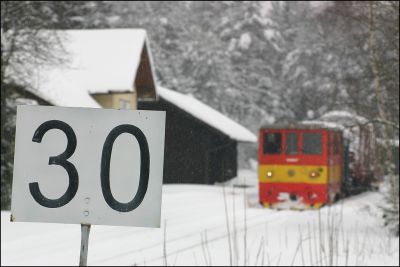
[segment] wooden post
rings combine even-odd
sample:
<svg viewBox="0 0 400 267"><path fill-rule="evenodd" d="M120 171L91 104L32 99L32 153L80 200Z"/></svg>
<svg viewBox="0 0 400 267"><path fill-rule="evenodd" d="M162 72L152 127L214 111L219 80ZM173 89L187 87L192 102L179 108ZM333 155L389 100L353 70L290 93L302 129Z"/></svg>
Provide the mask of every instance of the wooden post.
<svg viewBox="0 0 400 267"><path fill-rule="evenodd" d="M81 238L80 257L79 266L87 266L88 245L90 228L92 226L89 224L81 224Z"/></svg>

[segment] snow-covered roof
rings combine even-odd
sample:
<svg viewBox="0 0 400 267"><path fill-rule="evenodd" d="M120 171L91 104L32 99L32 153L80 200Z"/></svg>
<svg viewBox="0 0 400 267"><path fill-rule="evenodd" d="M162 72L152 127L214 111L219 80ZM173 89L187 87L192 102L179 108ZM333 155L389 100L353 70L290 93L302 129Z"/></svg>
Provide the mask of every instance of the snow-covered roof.
<svg viewBox="0 0 400 267"><path fill-rule="evenodd" d="M335 111L330 111L321 116L321 119L324 120L334 121L335 120L347 120L353 122L362 124L368 122L368 120L367 119L363 117L347 111L339 110L333 110Z"/></svg>
<svg viewBox="0 0 400 267"><path fill-rule="evenodd" d="M331 130L344 130L344 129L343 125L337 124L339 123L325 121L319 120L303 120L305 121L301 121L301 124L306 126L313 127L318 127Z"/></svg>
<svg viewBox="0 0 400 267"><path fill-rule="evenodd" d="M191 96L192 95L187 95L174 91L162 87L158 87L157 91L160 97L167 101L171 103L190 114L196 118L204 122L235 140L245 142L256 142L257 138L254 134L245 128L241 125L234 121L207 105Z"/></svg>
<svg viewBox="0 0 400 267"><path fill-rule="evenodd" d="M139 70L143 71L143 67L138 68L145 60L146 67L151 69L147 71L145 79L152 83L155 91L153 70L151 67L151 55L148 47L148 43L145 30L139 29L103 29L99 30L72 30L58 31L64 41L63 45L66 51L67 62L57 66L36 66L32 76L29 80L30 88L26 88L52 104L63 106L96 107L101 107L91 96L90 93L101 93L113 91L133 91L135 82Z"/></svg>

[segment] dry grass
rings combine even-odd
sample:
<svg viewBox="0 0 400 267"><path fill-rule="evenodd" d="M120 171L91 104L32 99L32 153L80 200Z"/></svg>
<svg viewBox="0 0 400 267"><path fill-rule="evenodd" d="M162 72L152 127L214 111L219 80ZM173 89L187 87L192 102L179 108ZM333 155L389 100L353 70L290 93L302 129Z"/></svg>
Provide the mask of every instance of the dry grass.
<svg viewBox="0 0 400 267"><path fill-rule="evenodd" d="M268 223L265 223L265 230L248 244L248 231L259 225L254 223L253 217L248 218L247 210L248 201L245 187L243 190L222 186L224 206L226 234L217 238L213 237L209 239L207 229L200 234L201 244L202 263L193 251L193 257L196 265L202 265L211 266L215 263L213 258L219 258L210 248L210 242L227 238L227 251L230 266L279 266L280 264L310 266L347 266L351 265L362 266L368 262L369 255L373 253L392 253L392 239L373 233L373 229L362 227L356 224L351 228L344 225L343 211L344 201L338 203L331 207L327 207L314 213L315 216L304 225L297 224L297 237L295 234L296 230L283 228L281 232L269 233ZM166 228L167 224L165 220L164 229L164 265L168 266L167 255ZM239 194L243 199L243 208L242 213L237 212L241 206L237 200ZM380 240L375 240L378 235ZM176 261L175 257L174 266Z"/></svg>

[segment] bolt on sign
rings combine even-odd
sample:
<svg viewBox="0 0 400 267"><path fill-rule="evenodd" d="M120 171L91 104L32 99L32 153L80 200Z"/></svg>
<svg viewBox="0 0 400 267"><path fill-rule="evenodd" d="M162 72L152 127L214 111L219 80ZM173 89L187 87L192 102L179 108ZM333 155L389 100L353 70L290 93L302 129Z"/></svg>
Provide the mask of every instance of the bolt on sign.
<svg viewBox="0 0 400 267"><path fill-rule="evenodd" d="M160 222L165 130L165 111L140 111L85 108L73 108L42 106L18 106L17 111L16 138L11 210L11 220L18 222L45 222L150 227L160 227Z"/></svg>

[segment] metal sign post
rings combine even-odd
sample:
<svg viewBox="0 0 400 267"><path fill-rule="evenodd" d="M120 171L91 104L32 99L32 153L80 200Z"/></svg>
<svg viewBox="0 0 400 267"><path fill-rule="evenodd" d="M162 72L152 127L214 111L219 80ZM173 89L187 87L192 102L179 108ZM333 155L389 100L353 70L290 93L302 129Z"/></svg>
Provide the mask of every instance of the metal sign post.
<svg viewBox="0 0 400 267"><path fill-rule="evenodd" d="M91 225L89 224L81 224L81 238L80 257L79 266L87 266L87 265L88 245L90 229Z"/></svg>

